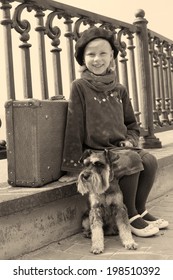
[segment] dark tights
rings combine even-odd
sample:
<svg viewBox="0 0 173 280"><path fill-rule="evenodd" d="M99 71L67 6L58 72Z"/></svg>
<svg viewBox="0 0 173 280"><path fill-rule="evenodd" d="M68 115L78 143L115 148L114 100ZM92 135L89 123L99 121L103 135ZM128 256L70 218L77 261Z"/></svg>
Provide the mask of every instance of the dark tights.
<svg viewBox="0 0 173 280"><path fill-rule="evenodd" d="M137 173L127 176L122 177L119 181L119 184L123 194L124 202L127 208L129 217L130 218L138 214L142 214L146 209L146 204L148 197L149 194L151 190L155 179L157 168L157 162L156 158L152 155L148 153L143 153L145 154L141 157L143 162L144 170L138 173ZM148 213L146 217L145 215L145 219L150 220L155 220L156 218L149 214Z"/></svg>

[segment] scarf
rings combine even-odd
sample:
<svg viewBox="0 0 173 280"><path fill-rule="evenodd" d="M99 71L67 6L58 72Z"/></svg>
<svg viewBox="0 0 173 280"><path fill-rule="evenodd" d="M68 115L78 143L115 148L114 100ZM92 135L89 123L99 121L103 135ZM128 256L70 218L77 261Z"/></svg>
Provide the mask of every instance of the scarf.
<svg viewBox="0 0 173 280"><path fill-rule="evenodd" d="M112 72L112 71L104 75L96 75L87 70L86 70L81 74L81 78L87 81L90 87L94 88L97 91L106 92L111 91L116 88L116 83L115 72Z"/></svg>

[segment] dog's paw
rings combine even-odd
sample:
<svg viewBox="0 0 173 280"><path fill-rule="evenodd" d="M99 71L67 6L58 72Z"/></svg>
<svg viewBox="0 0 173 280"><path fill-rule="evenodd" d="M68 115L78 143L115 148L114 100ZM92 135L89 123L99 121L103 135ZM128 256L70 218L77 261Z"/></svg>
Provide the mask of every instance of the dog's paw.
<svg viewBox="0 0 173 280"><path fill-rule="evenodd" d="M98 254L103 253L104 249L104 247L96 247L92 246L90 252L94 254Z"/></svg>
<svg viewBox="0 0 173 280"><path fill-rule="evenodd" d="M123 244L126 249L131 250L136 250L138 246L138 244L133 240L125 242Z"/></svg>

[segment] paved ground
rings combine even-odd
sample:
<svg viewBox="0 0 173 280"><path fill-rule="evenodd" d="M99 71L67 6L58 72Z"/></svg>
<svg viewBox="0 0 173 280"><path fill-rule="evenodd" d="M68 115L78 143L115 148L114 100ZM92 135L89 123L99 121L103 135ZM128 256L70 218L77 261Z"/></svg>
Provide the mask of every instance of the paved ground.
<svg viewBox="0 0 173 280"><path fill-rule="evenodd" d="M94 255L89 252L91 243L90 239L84 238L81 233L78 234L64 240L57 242L55 242L47 246L23 256L17 259L22 260L98 260L102 259L119 260L129 260L133 259L138 260L173 260L173 217L172 212L173 206L173 190L159 199L157 199L149 203L148 208L151 212L157 216L161 216L169 221L170 224L168 229L160 231L156 236L148 238L144 238L134 237L138 244L138 248L136 251L124 249L121 244L118 236L105 237L105 252L99 255Z"/></svg>

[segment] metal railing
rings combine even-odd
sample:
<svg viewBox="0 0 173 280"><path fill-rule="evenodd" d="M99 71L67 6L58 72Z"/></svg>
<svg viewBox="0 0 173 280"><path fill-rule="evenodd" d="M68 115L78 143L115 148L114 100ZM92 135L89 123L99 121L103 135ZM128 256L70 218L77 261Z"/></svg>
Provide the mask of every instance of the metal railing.
<svg viewBox="0 0 173 280"><path fill-rule="evenodd" d="M32 0L20 1L0 0L2 13L1 23L4 30L5 56L7 89L6 92L6 100L11 99L36 98L40 95L40 99L57 98L62 98L63 94L68 100L70 84L78 75L76 63L74 59L74 45L75 41L83 30L94 25L101 26L114 32L115 36L115 41L120 52L116 61L116 72L117 78L122 84L126 86L131 98L137 120L141 127L142 135L142 145L146 148L162 147L159 139L155 137L154 132L172 128L173 118L173 41L166 38L148 29L144 11L140 10L136 12L133 25L128 23L50 0ZM21 53L21 65L19 62L19 49ZM16 40L16 34L20 35ZM18 70L20 73L17 77Z"/></svg>

